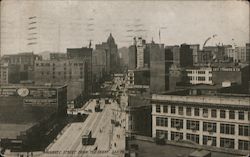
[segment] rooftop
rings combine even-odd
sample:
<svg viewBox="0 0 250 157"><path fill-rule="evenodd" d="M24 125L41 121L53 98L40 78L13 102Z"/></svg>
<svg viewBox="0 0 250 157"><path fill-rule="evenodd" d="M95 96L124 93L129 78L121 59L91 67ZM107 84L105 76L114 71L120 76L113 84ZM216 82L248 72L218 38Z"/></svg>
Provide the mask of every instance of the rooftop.
<svg viewBox="0 0 250 157"><path fill-rule="evenodd" d="M132 142L139 145L139 149L137 152L139 156L148 157L153 157L151 156L158 157L167 157L169 156L174 157L187 157L197 149L195 148L190 148L179 146L167 144L168 145L156 145L155 143L146 141L136 140ZM238 157L238 156L230 154L223 153L217 152L212 152L211 155L211 157Z"/></svg>
<svg viewBox="0 0 250 157"><path fill-rule="evenodd" d="M16 88L14 89L21 88L62 88L68 86L66 85L49 84L42 84L44 85L40 84L10 84L6 85L0 85L0 89L8 88L11 89Z"/></svg>
<svg viewBox="0 0 250 157"><path fill-rule="evenodd" d="M239 106L249 107L250 101L249 96L243 96L245 97L237 96L222 96L224 95L217 96L199 95L200 96L182 95L161 95L153 94L152 96L152 100L155 101L170 101L187 103L191 103L208 104L213 104L218 105L218 104L222 105L226 105Z"/></svg>

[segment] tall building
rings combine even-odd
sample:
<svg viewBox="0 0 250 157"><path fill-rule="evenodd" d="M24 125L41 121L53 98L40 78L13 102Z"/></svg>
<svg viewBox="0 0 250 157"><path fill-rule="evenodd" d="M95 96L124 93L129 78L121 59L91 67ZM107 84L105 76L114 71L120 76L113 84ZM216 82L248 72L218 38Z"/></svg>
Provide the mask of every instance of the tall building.
<svg viewBox="0 0 250 157"><path fill-rule="evenodd" d="M4 85L9 84L15 84L20 82L19 67L18 65L12 65L14 64L10 65L9 63L0 63L0 83L1 85L6 84Z"/></svg>
<svg viewBox="0 0 250 157"><path fill-rule="evenodd" d="M67 84L68 86L68 100L72 100L79 95L83 93L89 93L91 92L91 88L90 88L92 83L89 79L89 69L88 62L84 59L80 60L74 59L69 59L65 60L46 60L36 61L35 64L35 83L38 84L44 84L49 83L54 84L58 84L62 85Z"/></svg>
<svg viewBox="0 0 250 157"><path fill-rule="evenodd" d="M239 62L243 63L247 62L247 58L246 47L235 47L235 51L234 60L235 62Z"/></svg>
<svg viewBox="0 0 250 157"><path fill-rule="evenodd" d="M150 44L148 43L146 43L146 41L140 37L136 38L135 36L134 40L134 44L129 47L129 69L131 70L135 69L148 68L150 67L150 54L149 50Z"/></svg>
<svg viewBox="0 0 250 157"><path fill-rule="evenodd" d="M200 48L200 45L198 44L192 44L194 45L190 45L190 47L193 51L192 55L193 53L193 62L194 64L198 63L198 52Z"/></svg>
<svg viewBox="0 0 250 157"><path fill-rule="evenodd" d="M151 102L152 106L152 137L163 137L168 140L179 142L186 141L190 141L197 144L206 146L215 147L226 150L231 149L239 150L246 153L249 153L250 143L249 137L250 133L250 129L249 125L250 115L249 105L250 103L249 97L235 96L204 96L175 95L161 95L153 94Z"/></svg>
<svg viewBox="0 0 250 157"><path fill-rule="evenodd" d="M137 50L136 45L131 45L129 48L129 64L128 69L130 70L134 70L136 68L137 64Z"/></svg>
<svg viewBox="0 0 250 157"><path fill-rule="evenodd" d="M80 62L84 62L84 71L85 92L89 93L92 92L92 82L93 66L92 68L93 62L92 64L93 58L93 49L91 48L85 47L81 47L83 48L67 48L67 59L71 60L71 59L76 61L76 62L80 61Z"/></svg>
<svg viewBox="0 0 250 157"><path fill-rule="evenodd" d="M163 44L159 44L151 43L150 45L149 43L150 61L150 89L152 93L156 93L165 91L166 89L165 74L166 76L165 69L165 49Z"/></svg>
<svg viewBox="0 0 250 157"><path fill-rule="evenodd" d="M183 43L180 47L180 59L179 57L180 61L180 65L181 67L192 66L193 64L193 51L190 47L190 45L184 44Z"/></svg>
<svg viewBox="0 0 250 157"><path fill-rule="evenodd" d="M137 54L137 64L136 68L138 69L143 68L145 67L145 63L144 59L145 57L143 56L145 56L144 52L145 54L146 45L146 41L144 40L140 37L139 36L136 46L137 52L136 50Z"/></svg>
<svg viewBox="0 0 250 157"><path fill-rule="evenodd" d="M114 39L111 33L107 40L107 42L103 42L102 44L98 44L96 45L96 49L97 53L98 53L103 57L99 59L101 59L104 60L105 64L105 73L109 75L110 74L115 73L119 71L119 58L117 44L116 44Z"/></svg>

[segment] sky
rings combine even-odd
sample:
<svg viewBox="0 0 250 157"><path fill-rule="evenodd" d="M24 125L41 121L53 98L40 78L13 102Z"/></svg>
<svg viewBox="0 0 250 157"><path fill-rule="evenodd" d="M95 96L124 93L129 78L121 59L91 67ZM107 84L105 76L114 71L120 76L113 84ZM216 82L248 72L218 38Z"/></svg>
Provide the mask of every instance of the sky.
<svg viewBox="0 0 250 157"><path fill-rule="evenodd" d="M83 47L88 46L91 39L93 46L106 41L111 32L119 48L120 47L132 45L133 36L140 36L150 43L152 39L158 43L163 43L166 45L179 45L183 43L192 44L198 44L202 45L207 38L216 34L215 38L208 41L206 45L215 45L219 43L228 44L235 44L238 46L244 46L249 40L249 4L245 1L149 1L91 1L69 0L3 0L1 3L1 55L32 51L38 53L45 51L58 52L66 52L66 48ZM31 42L37 43L33 45L27 45ZM28 18L36 16L31 20ZM36 29L29 29L34 26Z"/></svg>

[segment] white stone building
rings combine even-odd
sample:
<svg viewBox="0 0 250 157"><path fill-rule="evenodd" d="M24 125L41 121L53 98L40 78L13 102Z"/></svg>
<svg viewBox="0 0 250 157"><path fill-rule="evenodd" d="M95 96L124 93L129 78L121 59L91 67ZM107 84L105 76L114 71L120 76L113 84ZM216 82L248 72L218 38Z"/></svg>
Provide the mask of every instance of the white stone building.
<svg viewBox="0 0 250 157"><path fill-rule="evenodd" d="M157 137L164 136L166 140L173 140L178 141L187 140L202 145L208 145L213 147L217 147L225 149L234 149L246 152L250 150L250 126L249 122L250 118L250 109L249 107L250 101L249 97L238 97L208 96L189 96L167 95L159 95L153 94L151 102L152 104L152 136Z"/></svg>

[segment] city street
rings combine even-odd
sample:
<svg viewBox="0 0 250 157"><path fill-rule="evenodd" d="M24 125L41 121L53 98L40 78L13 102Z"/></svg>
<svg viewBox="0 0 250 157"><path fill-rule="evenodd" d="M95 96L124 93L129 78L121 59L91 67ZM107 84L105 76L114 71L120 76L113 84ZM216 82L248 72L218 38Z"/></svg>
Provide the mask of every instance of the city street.
<svg viewBox="0 0 250 157"><path fill-rule="evenodd" d="M46 148L45 152L44 157L53 156L53 157L58 156L90 156L124 156L125 148L125 128L124 130L125 122L125 113L121 112L119 108L117 103L112 101L111 104L104 104L104 99L101 99L100 103L104 105L102 112L95 112L94 108L96 104L96 100L95 99L88 103L85 110L93 110L89 114L87 118L84 122L73 123L66 126L54 141ZM96 139L94 145L82 145L82 134L87 130L92 130L92 138ZM111 120L118 121L121 125L116 126L113 124L111 124Z"/></svg>

